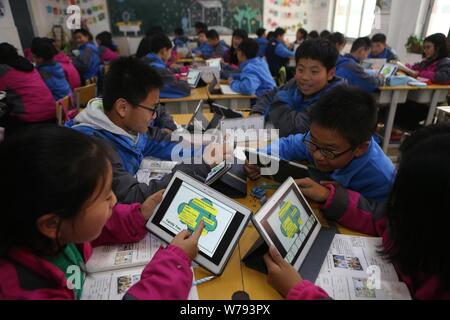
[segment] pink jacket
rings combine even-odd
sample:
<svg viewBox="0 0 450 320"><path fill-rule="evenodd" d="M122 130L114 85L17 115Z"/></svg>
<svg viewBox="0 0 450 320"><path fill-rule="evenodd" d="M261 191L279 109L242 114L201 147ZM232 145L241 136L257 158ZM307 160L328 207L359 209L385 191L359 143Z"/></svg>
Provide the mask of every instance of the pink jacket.
<svg viewBox="0 0 450 320"><path fill-rule="evenodd" d="M450 58L445 58L436 61L428 65L423 61L412 66L408 66L413 70L418 71L419 73L418 77L429 79L431 81L436 84L450 84Z"/></svg>
<svg viewBox="0 0 450 320"><path fill-rule="evenodd" d="M382 237L383 247L388 247L390 243L388 232L388 227L384 204L378 203L365 199L358 193L328 184L331 193L326 203L322 208L326 217L335 220L343 226L358 232L373 236L378 236ZM450 292L442 289L438 276L419 273L411 276L400 273L397 268L399 279L407 285L412 297L419 300L430 299L450 299ZM321 288L305 280L297 284L289 293L287 297L289 299L311 300L320 299L329 299L328 294Z"/></svg>
<svg viewBox="0 0 450 320"><path fill-rule="evenodd" d="M65 275L58 267L34 254L26 248L16 248L9 251L7 256L0 259L0 300L35 299L43 300L56 299L74 299L74 292L67 288ZM145 268L141 276L141 280L129 289L124 299L187 299L192 283L191 259L180 249L169 245L166 249L160 249L149 264ZM113 209L113 214L105 226L100 237L91 243L84 243L77 246L87 262L92 253L92 246L122 243L131 243L139 241L146 235L145 220L140 212L140 204L118 205Z"/></svg>
<svg viewBox="0 0 450 320"><path fill-rule="evenodd" d="M100 58L102 63L108 62L106 63L108 63L113 61L119 58L119 53L114 51L109 48L104 46L100 46L99 49Z"/></svg>
<svg viewBox="0 0 450 320"><path fill-rule="evenodd" d="M0 91L6 91L7 95L6 100L7 104L12 107L11 115L19 120L23 122L40 122L50 120L56 118L56 111L55 107L56 103L51 92L44 82L36 68L29 72L20 71L0 63Z"/></svg>
<svg viewBox="0 0 450 320"><path fill-rule="evenodd" d="M54 56L53 60L61 64L61 65L63 69L67 80L72 89L73 90L81 86L81 81L80 76L77 70L73 64L71 59L62 51L61 51L56 55Z"/></svg>

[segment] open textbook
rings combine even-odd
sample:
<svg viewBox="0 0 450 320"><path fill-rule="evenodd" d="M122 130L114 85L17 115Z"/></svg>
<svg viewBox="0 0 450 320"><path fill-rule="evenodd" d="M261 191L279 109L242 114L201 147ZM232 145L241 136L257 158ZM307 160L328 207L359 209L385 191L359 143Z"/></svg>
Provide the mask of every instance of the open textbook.
<svg viewBox="0 0 450 320"><path fill-rule="evenodd" d="M381 250L382 238L377 238L350 236L336 234L315 284L326 291L333 299L340 300L410 300L411 298L408 288L404 283L399 281L398 277L393 264L386 261L379 251Z"/></svg>
<svg viewBox="0 0 450 320"><path fill-rule="evenodd" d="M151 158L145 158L142 162L140 168L136 174L136 178L140 183L144 183L148 184L152 180L160 180L167 174L172 173L172 169L177 165L177 162L171 161L167 161L159 160Z"/></svg>
<svg viewBox="0 0 450 320"><path fill-rule="evenodd" d="M81 300L118 300L122 299L128 289L140 280L141 274L145 267L157 251L164 243L153 235L148 234L144 239L137 243L130 244L102 246L94 248L92 256L86 264L87 275L84 284ZM198 300L197 288L193 286L189 294L188 300Z"/></svg>

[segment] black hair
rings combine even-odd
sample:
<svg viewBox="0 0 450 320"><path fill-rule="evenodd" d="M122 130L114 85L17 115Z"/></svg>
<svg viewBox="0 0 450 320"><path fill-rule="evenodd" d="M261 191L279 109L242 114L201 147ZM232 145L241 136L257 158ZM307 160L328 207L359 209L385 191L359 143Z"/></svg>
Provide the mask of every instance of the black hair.
<svg viewBox="0 0 450 320"><path fill-rule="evenodd" d="M307 30L303 28L299 28L297 31L297 33L301 33L304 41L305 40L306 40L308 36L308 34Z"/></svg>
<svg viewBox="0 0 450 320"><path fill-rule="evenodd" d="M248 32L246 30L242 29L235 29L233 32L232 37L239 37L245 40L246 39L248 38Z"/></svg>
<svg viewBox="0 0 450 320"><path fill-rule="evenodd" d="M163 81L160 75L151 67L143 61L137 58L128 57L126 58L119 58L112 63L109 72L105 77L103 91L103 106L105 111L107 112L111 111L115 102L120 98L127 100L132 106L136 106L144 100L145 100L150 91L161 88L163 85Z"/></svg>
<svg viewBox="0 0 450 320"><path fill-rule="evenodd" d="M31 72L34 68L32 63L26 58L19 55L15 47L8 43L0 43L0 64L5 64L17 70L27 72Z"/></svg>
<svg viewBox="0 0 450 320"><path fill-rule="evenodd" d="M153 36L150 43L150 52L153 53L157 53L162 49L164 48L171 49L173 46L172 42L166 35L162 34L158 34L158 35Z"/></svg>
<svg viewBox="0 0 450 320"><path fill-rule="evenodd" d="M113 51L117 51L117 47L113 44L112 35L110 32L106 31L99 33L96 37L97 40L99 40L100 44L101 45L106 47L112 50Z"/></svg>
<svg viewBox="0 0 450 320"><path fill-rule="evenodd" d="M265 28L258 28L256 31L256 35L259 37L261 37L265 34L266 30Z"/></svg>
<svg viewBox="0 0 450 320"><path fill-rule="evenodd" d="M182 36L184 35L184 31L183 28L179 27L177 27L176 29L175 27L174 34L177 36Z"/></svg>
<svg viewBox="0 0 450 320"><path fill-rule="evenodd" d="M164 31L162 27L158 25L153 25L155 26L152 26L148 29L147 30L145 34L147 36L153 36L157 34L164 34Z"/></svg>
<svg viewBox="0 0 450 320"><path fill-rule="evenodd" d="M275 32L273 31L269 31L267 35L267 39L271 39L275 38Z"/></svg>
<svg viewBox="0 0 450 320"><path fill-rule="evenodd" d="M237 48L236 50L232 44L231 46L228 53L229 59L228 63L235 65L237 65L239 62L237 56ZM232 40L234 37L238 37L244 40L248 39L248 34L246 30L240 29L235 29L233 32L232 36Z"/></svg>
<svg viewBox="0 0 450 320"><path fill-rule="evenodd" d="M53 58L57 53L57 51L51 40L47 38L34 38L32 41L31 48L31 52L37 57L44 59L44 61L51 61Z"/></svg>
<svg viewBox="0 0 450 320"><path fill-rule="evenodd" d="M276 39L276 37L284 35L286 32L287 31L283 28L279 27L275 29L274 32L274 36Z"/></svg>
<svg viewBox="0 0 450 320"><path fill-rule="evenodd" d="M396 179L393 185L386 208L388 221L390 246L384 248L384 252L403 274L414 277L420 274L437 276L441 284L439 290L448 291L450 287L450 257L447 252L449 244L448 229L450 222L450 204L448 196L450 192L450 166L450 128L449 124L443 124L426 127L417 131L407 138L401 148L402 152Z"/></svg>
<svg viewBox="0 0 450 320"><path fill-rule="evenodd" d="M207 31L206 34L207 39L216 40L214 39L219 39L219 35L217 31L215 29L211 29Z"/></svg>
<svg viewBox="0 0 450 320"><path fill-rule="evenodd" d="M346 43L346 39L344 35L345 34L343 34L339 32L335 32L331 34L327 37L327 38L330 42L337 46L337 45L341 45Z"/></svg>
<svg viewBox="0 0 450 320"><path fill-rule="evenodd" d="M252 59L258 56L259 46L255 39L246 38L248 39L243 40L238 47L238 51L239 50L244 54L247 59Z"/></svg>
<svg viewBox="0 0 450 320"><path fill-rule="evenodd" d="M436 33L429 36L424 39L424 43L428 42L432 43L435 47L436 51L436 56L431 59L433 63L434 62L441 59L445 58L449 56L449 46L447 37L443 34L441 33Z"/></svg>
<svg viewBox="0 0 450 320"><path fill-rule="evenodd" d="M355 87L338 86L322 96L317 103L310 108L311 123L315 123L324 128L336 131L346 139L351 146L355 148L363 142L370 141L377 124L377 109L376 102L373 95Z"/></svg>
<svg viewBox="0 0 450 320"><path fill-rule="evenodd" d="M352 53L355 52L361 48L363 48L366 50L370 50L371 46L371 41L369 37L360 37L362 38L358 38L353 42L351 50Z"/></svg>
<svg viewBox="0 0 450 320"><path fill-rule="evenodd" d="M295 56L295 60L297 64L300 59L310 59L319 61L325 66L328 71L335 67L339 56L336 46L329 41L324 39L318 38L320 39L315 39L307 40L302 43L297 50Z"/></svg>
<svg viewBox="0 0 450 320"><path fill-rule="evenodd" d="M308 34L308 39L315 39L320 38L320 36L318 32L319 31L314 30L312 31Z"/></svg>
<svg viewBox="0 0 450 320"><path fill-rule="evenodd" d="M139 44L136 54L136 58L141 58L147 55L150 51L151 40L153 36L147 36L143 37Z"/></svg>
<svg viewBox="0 0 450 320"><path fill-rule="evenodd" d="M82 28L80 29L75 29L77 30L73 31L73 35L77 34L78 33L82 34L83 36L88 37L89 41L92 41L93 39L93 37L89 30Z"/></svg>
<svg viewBox="0 0 450 320"><path fill-rule="evenodd" d="M203 31L206 33L208 31L208 27L205 23L201 22L195 22L194 27L195 28L199 30L200 31L198 32Z"/></svg>
<svg viewBox="0 0 450 320"><path fill-rule="evenodd" d="M100 142L84 134L65 127L47 125L29 127L13 135L0 146L0 202L2 206L2 222L0 226L0 256L6 255L9 249L22 246L32 250L35 254L42 255L47 254L55 249L55 243L40 233L36 226L37 220L42 216L48 214L55 214L63 220L74 218L94 199L100 195L95 191L106 183L106 177L110 161L110 151L104 142ZM25 186L17 181L27 182Z"/></svg>
<svg viewBox="0 0 450 320"><path fill-rule="evenodd" d="M320 34L320 38L322 38L326 39L331 33L331 32L327 30L323 30Z"/></svg>
<svg viewBox="0 0 450 320"><path fill-rule="evenodd" d="M372 42L375 43L380 43L385 44L387 43L387 39L385 34L379 33L374 35L373 35L371 39Z"/></svg>

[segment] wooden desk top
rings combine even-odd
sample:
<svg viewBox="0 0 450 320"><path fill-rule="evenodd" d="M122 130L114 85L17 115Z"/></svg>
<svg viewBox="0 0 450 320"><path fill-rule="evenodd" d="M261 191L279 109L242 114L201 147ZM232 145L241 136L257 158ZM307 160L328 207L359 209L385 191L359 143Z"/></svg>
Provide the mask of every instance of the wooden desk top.
<svg viewBox="0 0 450 320"><path fill-rule="evenodd" d="M438 85L432 84L434 85L429 85L425 87L405 86L392 86L394 87L388 86L384 86L379 88L380 91L394 91L405 90L409 91L424 90L450 90L450 85Z"/></svg>
<svg viewBox="0 0 450 320"><path fill-rule="evenodd" d="M186 97L174 99L160 99L160 102L163 103L184 102L198 101L202 100L206 100L208 99L208 95L206 87L202 87L200 88L196 88L191 90L191 95Z"/></svg>
<svg viewBox="0 0 450 320"><path fill-rule="evenodd" d="M204 61L204 59L200 57L196 57L195 59L191 58L181 58L176 60L175 63L193 63L194 61L196 62L200 62Z"/></svg>

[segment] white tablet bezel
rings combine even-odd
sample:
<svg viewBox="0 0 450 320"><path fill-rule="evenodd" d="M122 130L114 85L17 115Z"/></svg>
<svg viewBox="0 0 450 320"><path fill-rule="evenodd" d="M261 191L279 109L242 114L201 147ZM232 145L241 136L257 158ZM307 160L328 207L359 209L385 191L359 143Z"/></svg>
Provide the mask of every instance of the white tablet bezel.
<svg viewBox="0 0 450 320"><path fill-rule="evenodd" d="M190 84L188 80L187 80L188 83L191 88L196 88L198 84L201 77L201 71L196 69L190 69L188 73L187 77L189 80L189 73L194 72L197 74L195 79L195 83L194 84Z"/></svg>
<svg viewBox="0 0 450 320"><path fill-rule="evenodd" d="M177 171L166 189L163 196L163 200L155 209L155 213L146 225L147 229L165 242L170 243L174 237L152 221L156 216L161 205L164 201L167 194L172 187L173 183L178 179L186 183L222 203L235 210L244 216L236 231L226 249L218 264L215 264L207 259L199 253L194 260L196 262L203 267L216 275L220 275L223 271L235 248L251 217L252 212L248 208L229 198L208 186L191 177L180 171Z"/></svg>
<svg viewBox="0 0 450 320"><path fill-rule="evenodd" d="M321 223L308 203L295 182L292 178L287 179L258 211L252 218L252 221L261 236L268 245L272 245L276 247L275 243L272 240L261 223L262 219L268 214L269 214L273 207L278 204L279 200L292 188L296 188L303 199L303 202L306 203L306 207L303 207L308 213L313 215L317 222L317 223L310 234L305 245L296 260L291 262L295 269L299 270L303 262L317 237L322 227Z"/></svg>

